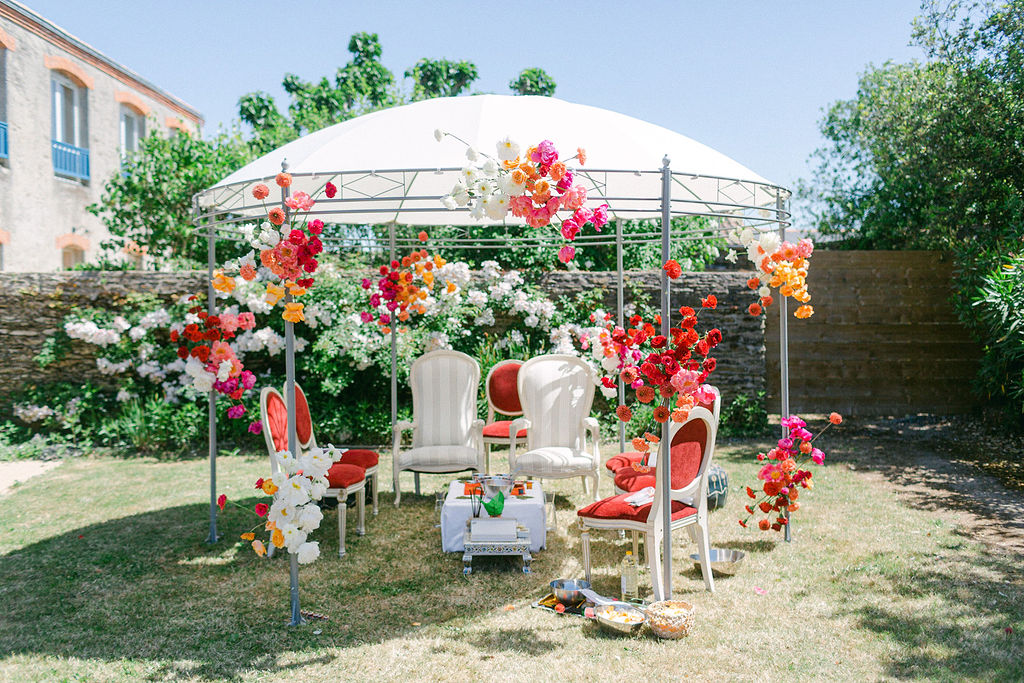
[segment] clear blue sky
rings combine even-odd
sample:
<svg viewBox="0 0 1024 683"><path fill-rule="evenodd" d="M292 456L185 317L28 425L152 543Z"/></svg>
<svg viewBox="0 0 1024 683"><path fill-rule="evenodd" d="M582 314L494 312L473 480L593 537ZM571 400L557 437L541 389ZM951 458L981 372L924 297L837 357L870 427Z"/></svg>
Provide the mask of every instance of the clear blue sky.
<svg viewBox="0 0 1024 683"><path fill-rule="evenodd" d="M272 93L283 110L288 102L279 84L287 71L309 80L331 74L348 59L348 37L359 30L379 33L385 64L399 77L421 57L465 59L475 62L481 76L474 86L481 91L508 94L507 83L525 67L545 68L558 84L556 97L606 108L654 122L720 150L768 179L789 187L811 171L806 158L822 142L816 125L828 103L855 95L857 78L867 64L920 58L920 50L909 47L910 23L920 10L916 0L792 0L788 2L708 1L484 3L365 0L358 2L183 0L160 4L151 0L21 0L38 13L197 108L205 116L207 133L237 117L238 96L257 89Z"/></svg>

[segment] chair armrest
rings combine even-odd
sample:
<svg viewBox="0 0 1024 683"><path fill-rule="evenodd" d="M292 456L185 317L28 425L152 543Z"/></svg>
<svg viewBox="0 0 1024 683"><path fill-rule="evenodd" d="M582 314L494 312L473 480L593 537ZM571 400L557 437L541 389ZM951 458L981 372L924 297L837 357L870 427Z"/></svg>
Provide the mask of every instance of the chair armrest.
<svg viewBox="0 0 1024 683"><path fill-rule="evenodd" d="M600 426L598 421L596 418L587 416L583 421L583 425L591 434L593 441L593 454L595 461L598 465L601 464L600 447Z"/></svg>
<svg viewBox="0 0 1024 683"><path fill-rule="evenodd" d="M404 431L410 430L416 427L416 423L403 420L398 420L393 427L393 446L396 451L401 446L402 435Z"/></svg>
<svg viewBox="0 0 1024 683"><path fill-rule="evenodd" d="M509 428L509 462L510 472L515 469L516 446L517 436L518 432L522 429L529 429L531 425L530 421L522 416L512 421Z"/></svg>

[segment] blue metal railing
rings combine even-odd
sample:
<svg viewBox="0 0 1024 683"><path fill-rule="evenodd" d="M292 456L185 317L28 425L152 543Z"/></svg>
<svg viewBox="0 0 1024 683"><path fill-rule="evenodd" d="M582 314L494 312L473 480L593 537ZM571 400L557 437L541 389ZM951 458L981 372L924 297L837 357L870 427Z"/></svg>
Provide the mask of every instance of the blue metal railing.
<svg viewBox="0 0 1024 683"><path fill-rule="evenodd" d="M55 173L84 180L89 180L89 150L54 140L52 144L52 158Z"/></svg>
<svg viewBox="0 0 1024 683"><path fill-rule="evenodd" d="M9 158L8 128L8 123L0 121L0 158Z"/></svg>

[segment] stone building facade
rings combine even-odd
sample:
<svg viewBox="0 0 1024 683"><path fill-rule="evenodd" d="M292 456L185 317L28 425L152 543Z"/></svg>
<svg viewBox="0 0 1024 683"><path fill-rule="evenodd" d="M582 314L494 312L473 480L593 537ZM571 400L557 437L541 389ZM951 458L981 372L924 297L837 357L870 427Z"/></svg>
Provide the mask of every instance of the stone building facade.
<svg viewBox="0 0 1024 683"><path fill-rule="evenodd" d="M108 234L100 220L86 211L87 206L100 200L104 183L120 169L122 155L134 151L142 137L151 130L199 132L203 117L194 109L17 2L0 0L0 271L43 272L66 268L95 258Z"/></svg>

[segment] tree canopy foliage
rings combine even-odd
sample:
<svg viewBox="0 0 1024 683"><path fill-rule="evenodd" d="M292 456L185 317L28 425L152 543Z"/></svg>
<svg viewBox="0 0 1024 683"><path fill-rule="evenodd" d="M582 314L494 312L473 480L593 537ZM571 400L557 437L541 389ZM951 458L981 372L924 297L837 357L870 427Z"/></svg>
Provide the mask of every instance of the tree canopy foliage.
<svg viewBox="0 0 1024 683"><path fill-rule="evenodd" d="M817 167L814 178L802 186L802 193L810 202L815 225L823 234L841 238L848 247L865 248L965 248L978 252L1019 249L1024 231L1024 63L1024 1L1016 0L997 7L989 4L940 3L928 0L913 27L913 42L924 50L925 61L869 67L861 77L856 97L831 104L820 126L828 144L816 152Z"/></svg>
<svg viewBox="0 0 1024 683"><path fill-rule="evenodd" d="M509 86L514 94L523 95L528 95L553 96L556 89L556 84L553 78L542 69L538 68L527 68L520 73L517 78L510 81Z"/></svg>

